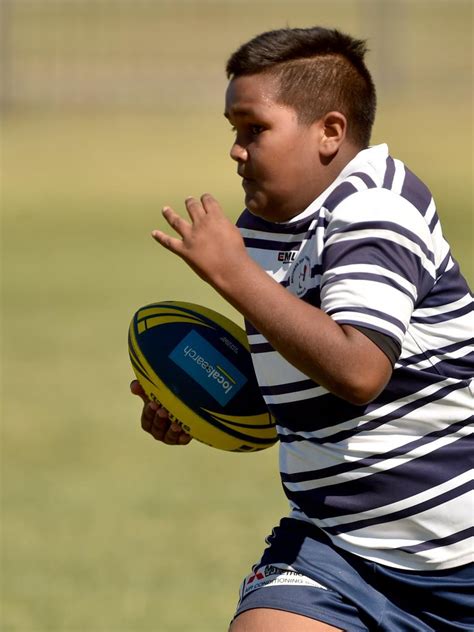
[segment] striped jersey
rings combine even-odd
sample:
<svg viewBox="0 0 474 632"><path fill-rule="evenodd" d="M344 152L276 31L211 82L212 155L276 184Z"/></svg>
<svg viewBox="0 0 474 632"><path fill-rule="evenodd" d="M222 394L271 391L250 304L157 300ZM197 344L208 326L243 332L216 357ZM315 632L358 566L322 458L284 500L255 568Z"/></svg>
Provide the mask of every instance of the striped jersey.
<svg viewBox="0 0 474 632"><path fill-rule="evenodd" d="M280 473L293 517L314 523L339 547L364 558L401 569L434 570L459 566L472 560L472 424L474 416L474 325L472 296L443 235L433 199L427 187L401 162L391 157L385 144L362 150L320 196L306 210L287 223L270 223L245 210L237 222L250 256L287 290L330 315L338 323L356 326L376 342L385 339L395 351L393 374L384 391L368 405L353 405L329 392L288 363L249 322L246 326L256 374L264 399L276 419L280 442Z"/></svg>

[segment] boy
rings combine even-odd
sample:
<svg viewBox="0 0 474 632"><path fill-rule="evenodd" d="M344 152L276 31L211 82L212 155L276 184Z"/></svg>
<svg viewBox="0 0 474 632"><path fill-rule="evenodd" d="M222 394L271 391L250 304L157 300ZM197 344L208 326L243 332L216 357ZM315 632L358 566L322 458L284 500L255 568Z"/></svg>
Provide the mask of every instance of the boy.
<svg viewBox="0 0 474 632"><path fill-rule="evenodd" d="M236 132L231 151L245 194L246 207L235 228L209 194L185 200L189 221L166 206L162 213L179 238L154 230L154 240L182 258L244 316L258 381L266 401L278 422L281 479L292 511L269 536L267 549L243 584L231 632L312 632L332 630L406 632L474 630L474 616L468 600L472 592L472 550L468 539L471 517L468 439L473 415L472 299L442 233L430 191L400 161L392 159L385 145L368 147L375 111L375 87L364 63L365 43L332 29L280 29L260 35L238 49L229 59L225 114ZM166 412L146 401L141 421L145 430L168 443L188 443L189 437L167 419ZM136 382L131 391L144 396Z"/></svg>

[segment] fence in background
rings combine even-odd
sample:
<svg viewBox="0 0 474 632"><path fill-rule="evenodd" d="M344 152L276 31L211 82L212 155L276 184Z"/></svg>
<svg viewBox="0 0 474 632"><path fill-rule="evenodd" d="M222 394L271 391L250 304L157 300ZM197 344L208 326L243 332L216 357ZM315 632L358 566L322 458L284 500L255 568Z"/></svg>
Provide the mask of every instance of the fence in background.
<svg viewBox="0 0 474 632"><path fill-rule="evenodd" d="M334 25L369 39L372 51L369 61L379 88L394 95L401 85L404 91L421 91L430 98L469 98L472 67L472 0L104 0L0 0L1 103L5 108L28 107L174 107L185 104L205 106L221 98L225 80L223 69L225 60L238 44L262 30L285 25L304 26L317 22Z"/></svg>

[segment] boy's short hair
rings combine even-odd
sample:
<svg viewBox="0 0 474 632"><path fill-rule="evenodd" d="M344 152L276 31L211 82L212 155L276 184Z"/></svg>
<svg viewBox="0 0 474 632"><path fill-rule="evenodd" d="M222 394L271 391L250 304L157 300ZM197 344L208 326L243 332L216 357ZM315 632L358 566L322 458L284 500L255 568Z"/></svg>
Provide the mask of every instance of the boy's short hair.
<svg viewBox="0 0 474 632"><path fill-rule="evenodd" d="M279 82L278 102L295 108L301 123L310 124L331 111L338 111L345 115L348 123L347 137L362 147L368 147L376 109L376 93L373 81L363 59L367 50L366 41L356 39L335 29L313 28L287 28L265 32L245 43L231 55L226 66L227 77L231 79L244 75L264 73L274 76Z"/></svg>

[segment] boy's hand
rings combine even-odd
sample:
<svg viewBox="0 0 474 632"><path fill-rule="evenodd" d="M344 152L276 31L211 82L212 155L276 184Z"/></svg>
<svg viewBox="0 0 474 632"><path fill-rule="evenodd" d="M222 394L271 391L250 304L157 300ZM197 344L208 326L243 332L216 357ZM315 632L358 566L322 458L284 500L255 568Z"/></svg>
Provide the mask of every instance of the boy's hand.
<svg viewBox="0 0 474 632"><path fill-rule="evenodd" d="M168 445L186 445L191 441L192 437L183 430L177 422L173 422L169 419L167 410L154 402L149 400L138 381L134 380L130 385L130 389L133 394L139 396L143 401L144 405L141 417L141 426L145 431L153 436L156 440L161 441Z"/></svg>
<svg viewBox="0 0 474 632"><path fill-rule="evenodd" d="M164 207L163 215L168 223L178 234L182 238L175 238L157 229L152 232L153 238L164 247L181 257L201 278L218 288L237 271L248 256L240 232L224 214L218 202L209 194L203 194L199 200L192 197L186 198L185 203L190 221L180 217L171 207Z"/></svg>

